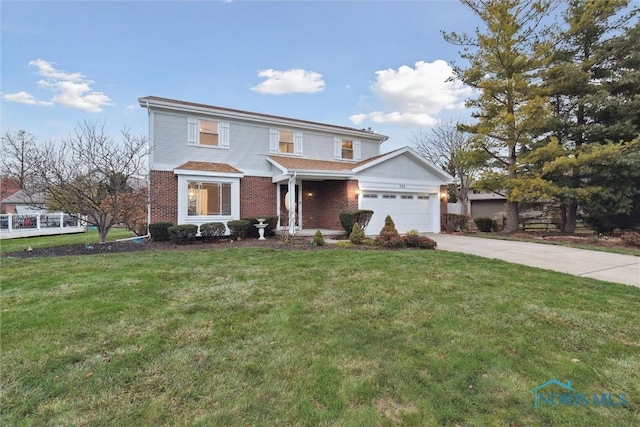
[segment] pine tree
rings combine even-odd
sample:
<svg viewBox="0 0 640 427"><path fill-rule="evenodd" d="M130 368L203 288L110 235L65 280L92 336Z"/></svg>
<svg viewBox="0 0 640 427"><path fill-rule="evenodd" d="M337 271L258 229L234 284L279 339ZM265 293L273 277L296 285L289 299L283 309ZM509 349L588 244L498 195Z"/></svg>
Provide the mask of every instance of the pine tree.
<svg viewBox="0 0 640 427"><path fill-rule="evenodd" d="M460 0L482 20L485 26L484 32L477 30L475 36L453 33L445 34L445 40L464 47L461 57L470 63L466 69L454 67L457 78L478 91L478 98L467 101L467 105L475 110L474 116L476 123L461 128L473 135L472 143L492 158L480 179L478 187L486 190L504 192L507 198L506 209L506 232L518 231L518 197L511 193L518 178L525 172L519 169L518 156L532 147L549 113L549 103L538 84L540 70L549 64L551 47L548 37L548 30L542 22L552 9L554 4L552 0Z"/></svg>

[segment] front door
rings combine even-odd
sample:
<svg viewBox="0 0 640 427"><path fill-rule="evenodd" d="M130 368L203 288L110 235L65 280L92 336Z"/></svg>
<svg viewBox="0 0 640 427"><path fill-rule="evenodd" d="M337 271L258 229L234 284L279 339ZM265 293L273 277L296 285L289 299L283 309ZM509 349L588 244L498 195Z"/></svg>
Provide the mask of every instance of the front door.
<svg viewBox="0 0 640 427"><path fill-rule="evenodd" d="M297 184L295 187L295 201L294 206L289 206L288 186L285 184L280 186L280 221L281 227L288 227L289 223L290 211L293 211L295 219L294 223L296 227L299 227L299 214L298 210L299 204L299 187Z"/></svg>

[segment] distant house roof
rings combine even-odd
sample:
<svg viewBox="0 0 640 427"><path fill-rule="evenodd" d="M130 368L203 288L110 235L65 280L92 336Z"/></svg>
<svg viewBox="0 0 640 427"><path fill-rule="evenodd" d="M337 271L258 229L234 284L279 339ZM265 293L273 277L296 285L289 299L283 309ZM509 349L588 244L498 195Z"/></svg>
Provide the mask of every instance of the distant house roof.
<svg viewBox="0 0 640 427"><path fill-rule="evenodd" d="M43 194L39 193L29 194L23 190L19 190L1 201L2 204L20 204L37 205L41 205L45 204L45 198Z"/></svg>

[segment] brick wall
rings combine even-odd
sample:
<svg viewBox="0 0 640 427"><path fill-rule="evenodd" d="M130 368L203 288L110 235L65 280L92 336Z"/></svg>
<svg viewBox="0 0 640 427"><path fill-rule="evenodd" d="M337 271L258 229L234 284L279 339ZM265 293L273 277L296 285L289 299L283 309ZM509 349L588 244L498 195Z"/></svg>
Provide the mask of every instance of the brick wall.
<svg viewBox="0 0 640 427"><path fill-rule="evenodd" d="M160 222L171 222L177 225L177 210L178 180L176 175L170 171L155 171L153 169L150 173L150 183L151 219L151 223Z"/></svg>
<svg viewBox="0 0 640 427"><path fill-rule="evenodd" d="M357 181L321 181L322 188L321 201L320 199L321 206L319 209L321 213L320 228L339 230L343 230L339 217L339 212L350 210L356 210L358 206L358 197L356 193L358 186Z"/></svg>
<svg viewBox="0 0 640 427"><path fill-rule="evenodd" d="M242 218L263 215L277 215L276 205L277 189L276 184L273 184L271 178L265 177L257 177L247 176L240 179L240 217Z"/></svg>

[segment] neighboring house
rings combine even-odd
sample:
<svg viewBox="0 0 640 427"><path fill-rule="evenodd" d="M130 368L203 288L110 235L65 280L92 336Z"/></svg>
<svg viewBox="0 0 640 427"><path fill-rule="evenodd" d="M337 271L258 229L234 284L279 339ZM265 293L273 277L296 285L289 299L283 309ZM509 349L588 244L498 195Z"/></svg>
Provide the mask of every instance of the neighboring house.
<svg viewBox="0 0 640 427"><path fill-rule="evenodd" d="M429 162L409 147L382 154L380 145L389 138L371 131L149 96L138 99L140 106L148 110L150 151L150 222L168 221L178 224L199 224L266 215L279 215L279 227L293 231L301 229L323 229L342 230L339 218L340 211L370 209L375 212L367 230L368 234L377 234L383 226L386 215L391 215L399 232L416 229L422 232L440 232L440 212L446 212L446 201L439 198L446 185L454 181L453 177Z"/></svg>
<svg viewBox="0 0 640 427"><path fill-rule="evenodd" d="M499 213L505 212L506 197L495 193L472 193L474 192L468 194L469 202L469 213L472 218L487 217L492 218Z"/></svg>
<svg viewBox="0 0 640 427"><path fill-rule="evenodd" d="M0 202L2 213L11 214L31 214L46 213L47 211L44 198L41 194L29 195L23 190L18 190L18 191L7 197Z"/></svg>

